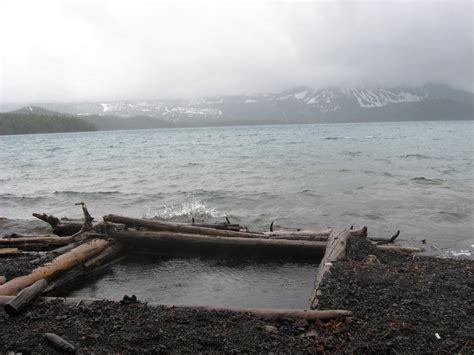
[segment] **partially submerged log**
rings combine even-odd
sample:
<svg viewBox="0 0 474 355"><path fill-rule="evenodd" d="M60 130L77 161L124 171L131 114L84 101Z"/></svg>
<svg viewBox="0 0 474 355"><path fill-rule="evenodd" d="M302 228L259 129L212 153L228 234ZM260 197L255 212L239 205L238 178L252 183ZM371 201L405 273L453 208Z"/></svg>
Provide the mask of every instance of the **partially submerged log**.
<svg viewBox="0 0 474 355"><path fill-rule="evenodd" d="M339 259L343 258L345 255L345 251L347 240L351 235L351 230L342 230L344 231L333 232L329 238L324 256L319 266L318 271L316 278L313 295L310 300L309 307L311 309L315 309L318 304L318 298L321 294L321 285L325 276L329 271L333 263Z"/></svg>
<svg viewBox="0 0 474 355"><path fill-rule="evenodd" d="M254 308L232 307L222 307L187 305L179 305L151 303L147 303L147 306L152 307L157 307L169 309L198 310L211 311L211 312L220 311L242 313L248 313L265 318L273 318L282 317L294 319L319 320L325 320L349 317L352 316L352 312L347 310L318 310L296 309L272 308ZM114 301L92 298L71 298L41 297L36 301L40 302L55 303L59 302L67 305L76 306L79 304L84 305L89 305L106 301L109 302L116 302ZM8 302L14 297L10 296L0 296L0 305L3 305Z"/></svg>
<svg viewBox="0 0 474 355"><path fill-rule="evenodd" d="M180 233L184 233L197 234L209 236L231 237L246 238L265 238L264 233L254 233L226 230L222 230L211 228L201 227L190 225L171 223L166 223L157 221L126 217L111 214L103 217L104 221L124 224L131 227L139 227L155 231L162 231Z"/></svg>
<svg viewBox="0 0 474 355"><path fill-rule="evenodd" d="M169 232L161 232L129 231L112 231L108 234L113 238L125 244L152 246L160 246L160 249L174 249L178 250L189 249L228 247L232 247L234 251L238 247L246 248L252 250L264 249L273 251L280 250L289 254L301 252L311 253L315 255L321 254L325 250L326 242L305 241L297 240L282 240L258 238L245 238L212 236L196 234L189 234Z"/></svg>
<svg viewBox="0 0 474 355"><path fill-rule="evenodd" d="M71 268L76 265L84 262L89 258L95 255L105 249L109 245L108 241L101 239L96 239L84 243L70 251L57 257L50 262L33 270L30 274L15 278L0 286L0 295L15 295L24 288L43 278L47 279L62 272Z"/></svg>
<svg viewBox="0 0 474 355"><path fill-rule="evenodd" d="M45 214L33 213L33 216L49 224L53 228L53 233L59 236L69 236L73 235L81 230L83 223L80 221L74 221L62 220L52 215Z"/></svg>
<svg viewBox="0 0 474 355"><path fill-rule="evenodd" d="M40 279L34 283L30 286L23 289L4 306L4 310L11 316L17 315L31 302L43 292L47 285L47 281L44 279Z"/></svg>

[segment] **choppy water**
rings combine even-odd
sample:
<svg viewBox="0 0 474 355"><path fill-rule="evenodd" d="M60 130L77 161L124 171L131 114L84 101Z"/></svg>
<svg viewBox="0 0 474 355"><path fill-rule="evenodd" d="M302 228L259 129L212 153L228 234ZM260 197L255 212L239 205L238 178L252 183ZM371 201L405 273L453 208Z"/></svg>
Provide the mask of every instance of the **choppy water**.
<svg viewBox="0 0 474 355"><path fill-rule="evenodd" d="M0 218L0 229L4 232L39 224L30 222L32 212L48 212L59 216L80 217L80 210L74 203L84 200L94 216L112 213L134 216L159 217L185 221L194 216L198 219L219 219L229 215L230 220L265 230L273 220L277 226L307 228L360 226L367 225L372 236L389 237L398 229L402 231L399 241L409 245L419 245L426 238L427 253L442 255L472 254L474 249L474 185L473 122L414 122L408 123L341 124L175 129L9 136L0 136Z"/></svg>

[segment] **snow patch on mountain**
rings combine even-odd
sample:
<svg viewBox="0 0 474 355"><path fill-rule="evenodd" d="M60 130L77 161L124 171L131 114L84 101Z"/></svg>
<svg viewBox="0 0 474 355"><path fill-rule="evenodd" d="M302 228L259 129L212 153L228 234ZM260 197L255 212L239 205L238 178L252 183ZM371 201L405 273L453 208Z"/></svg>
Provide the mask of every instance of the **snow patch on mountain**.
<svg viewBox="0 0 474 355"><path fill-rule="evenodd" d="M416 102L420 101L424 99L429 95L421 89L413 89L409 91L401 89L396 89L392 90L382 89L371 90L365 89L357 89L352 91L352 96L354 96L361 107L367 108L380 107L387 105L389 103Z"/></svg>

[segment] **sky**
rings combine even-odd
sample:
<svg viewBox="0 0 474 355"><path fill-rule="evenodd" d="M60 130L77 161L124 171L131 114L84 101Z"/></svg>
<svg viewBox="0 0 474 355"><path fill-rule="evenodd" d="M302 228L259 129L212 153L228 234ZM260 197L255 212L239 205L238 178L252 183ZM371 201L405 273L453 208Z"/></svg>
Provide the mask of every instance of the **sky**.
<svg viewBox="0 0 474 355"><path fill-rule="evenodd" d="M27 102L95 101L121 99L145 99L191 97L270 92L276 92L302 85L318 88L330 86L357 87L395 86L400 85L415 86L433 82L442 83L473 92L473 1L464 1L334 1L300 2L216 1L173 2L130 0L93 1L43 0L0 0L0 104Z"/></svg>

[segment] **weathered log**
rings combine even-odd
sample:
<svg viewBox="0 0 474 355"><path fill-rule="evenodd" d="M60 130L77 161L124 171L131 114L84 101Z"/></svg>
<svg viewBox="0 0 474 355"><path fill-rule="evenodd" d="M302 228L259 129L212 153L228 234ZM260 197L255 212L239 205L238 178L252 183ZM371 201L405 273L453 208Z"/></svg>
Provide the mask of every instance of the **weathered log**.
<svg viewBox="0 0 474 355"><path fill-rule="evenodd" d="M203 228L211 228L221 230L223 230L240 231L240 227L241 228L239 224L216 223L194 223L190 225Z"/></svg>
<svg viewBox="0 0 474 355"><path fill-rule="evenodd" d="M264 233L234 231L230 230L220 230L212 228L199 227L190 225L172 223L168 223L150 220L133 218L115 215L111 214L103 217L105 221L109 222L126 224L127 226L136 227L141 227L150 230L171 232L197 234L209 236L231 237L248 238L265 238Z"/></svg>
<svg viewBox="0 0 474 355"><path fill-rule="evenodd" d="M69 342L65 340L56 334L52 333L45 333L44 336L56 349L61 351L64 352L70 353L74 353L77 351L75 346Z"/></svg>
<svg viewBox="0 0 474 355"><path fill-rule="evenodd" d="M23 289L12 299L4 306L5 312L11 316L19 314L26 306L43 292L47 285L47 281L44 279L40 279L34 283L30 286Z"/></svg>
<svg viewBox="0 0 474 355"><path fill-rule="evenodd" d="M37 264L42 262L46 260L51 257L55 257L65 253L73 249L81 244L83 242L75 242L64 246L47 252L43 254L38 258L30 261L31 264Z"/></svg>
<svg viewBox="0 0 474 355"><path fill-rule="evenodd" d="M197 310L212 311L221 311L241 313L250 313L265 318L273 318L282 317L294 319L318 320L327 320L348 317L352 316L352 312L347 310L318 310L296 309L266 308L253 308L231 307L220 307L192 305L175 305L169 304L147 303L147 306L152 307L157 307L169 309ZM57 303L61 303L68 305L75 306L79 304L84 305L89 305L106 301L109 302L115 302L115 301L92 298L79 298L39 297L36 302ZM0 296L0 305L7 303L13 296Z"/></svg>
<svg viewBox="0 0 474 355"><path fill-rule="evenodd" d="M392 245L377 245L376 248L380 250L389 251L396 251L400 252L409 253L423 252L424 250L425 249L414 247L408 247Z"/></svg>
<svg viewBox="0 0 474 355"><path fill-rule="evenodd" d="M18 254L19 252L18 248L0 248L0 257L3 256L9 256Z"/></svg>
<svg viewBox="0 0 474 355"><path fill-rule="evenodd" d="M188 250L194 248L198 249L208 247L214 248L219 247L234 247L232 248L240 247L249 248L252 250L260 250L264 249L271 250L279 250L288 254L305 251L305 252L321 254L325 248L326 242L305 241L295 240L281 240L258 238L246 238L211 236L196 234L188 234L169 232L126 231L111 231L109 235L125 244L129 243L147 245L159 245L163 250L165 246L169 250L174 247L178 250L185 248Z"/></svg>
<svg viewBox="0 0 474 355"><path fill-rule="evenodd" d="M83 223L79 221L68 221L62 220L52 215L33 213L33 216L49 224L53 229L53 234L60 236L70 236L80 231L82 227Z"/></svg>
<svg viewBox="0 0 474 355"><path fill-rule="evenodd" d="M110 266L123 259L126 256L118 257L117 256L121 249L121 245L117 243L111 243L111 245L83 263L77 265L63 273L57 277L53 278L46 289L45 288L44 293L49 293L68 285L77 280L91 274L101 271L105 268Z"/></svg>
<svg viewBox="0 0 474 355"><path fill-rule="evenodd" d="M17 248L21 250L49 250L52 248L59 246L63 246L69 243L71 239L67 237L49 236L39 237L31 237L9 238L0 238L0 247Z"/></svg>
<svg viewBox="0 0 474 355"><path fill-rule="evenodd" d="M89 258L104 250L110 244L108 241L101 239L95 239L80 245L72 250L55 258L50 262L33 270L30 274L15 278L0 286L0 295L15 295L24 288L43 278L48 279L57 274L73 267L78 264L85 262Z"/></svg>
<svg viewBox="0 0 474 355"><path fill-rule="evenodd" d="M333 229L327 229L323 230L309 230L295 231L279 230L271 232L263 232L270 239L278 239L301 240L309 240L322 241L327 240L329 236Z"/></svg>
<svg viewBox="0 0 474 355"><path fill-rule="evenodd" d="M351 235L351 230L345 230L336 232L337 231L332 232L328 240L326 250L323 258L319 266L315 282L314 290L313 295L310 300L309 307L311 309L315 309L318 304L318 298L321 294L321 286L324 278L329 271L333 263L339 259L343 258L345 255L345 251L347 240Z"/></svg>
<svg viewBox="0 0 474 355"><path fill-rule="evenodd" d="M81 228L79 231L72 235L73 238L93 229L93 225L92 223L94 219L90 214L84 202L80 202L75 204L76 205L80 205L82 209L83 213L83 223Z"/></svg>

